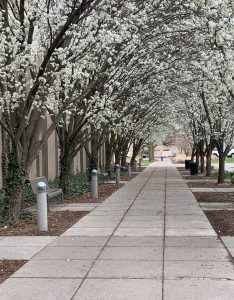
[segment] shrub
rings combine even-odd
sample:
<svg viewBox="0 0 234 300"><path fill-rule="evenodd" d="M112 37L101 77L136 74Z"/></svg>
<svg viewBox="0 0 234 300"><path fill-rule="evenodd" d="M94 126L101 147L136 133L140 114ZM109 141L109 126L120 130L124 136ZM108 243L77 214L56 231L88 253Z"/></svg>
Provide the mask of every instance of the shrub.
<svg viewBox="0 0 234 300"><path fill-rule="evenodd" d="M90 190L90 186L89 177L87 173L79 173L70 177L69 192L70 195L80 195Z"/></svg>
<svg viewBox="0 0 234 300"><path fill-rule="evenodd" d="M20 219L25 220L32 220L33 218L33 212L26 209L24 210L20 213Z"/></svg>
<svg viewBox="0 0 234 300"><path fill-rule="evenodd" d="M0 225L1 225L5 224L7 220L6 216L6 212L5 208L6 204L6 200L5 193L2 191L0 191Z"/></svg>

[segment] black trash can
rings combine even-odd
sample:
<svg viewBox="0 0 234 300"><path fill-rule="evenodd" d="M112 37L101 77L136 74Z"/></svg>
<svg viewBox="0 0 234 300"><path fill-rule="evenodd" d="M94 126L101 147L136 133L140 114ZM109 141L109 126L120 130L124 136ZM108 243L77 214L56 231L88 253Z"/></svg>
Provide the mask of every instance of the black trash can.
<svg viewBox="0 0 234 300"><path fill-rule="evenodd" d="M199 164L194 162L190 162L190 174L193 175L198 175L199 168Z"/></svg>
<svg viewBox="0 0 234 300"><path fill-rule="evenodd" d="M192 162L192 160L185 160L185 169L189 169L190 167L190 162Z"/></svg>

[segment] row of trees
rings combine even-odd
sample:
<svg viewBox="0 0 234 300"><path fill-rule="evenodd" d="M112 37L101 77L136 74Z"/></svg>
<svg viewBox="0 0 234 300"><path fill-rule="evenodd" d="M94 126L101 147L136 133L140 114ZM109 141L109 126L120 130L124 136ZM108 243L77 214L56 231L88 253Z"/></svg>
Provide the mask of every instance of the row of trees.
<svg viewBox="0 0 234 300"><path fill-rule="evenodd" d="M180 100L177 107L177 117L183 120L182 124L185 131L190 133L191 141L193 148L192 158L196 157L198 163L200 158L201 170L202 172L206 171L206 176L211 176L211 160L212 150L216 147L219 153L219 171L218 182L223 184L225 176L225 159L233 144L234 138L234 45L233 41L234 27L234 10L233 1L226 0L222 1L213 0L211 1L197 1L193 8L198 15L199 25L202 30L196 31L196 46L197 58L191 60L186 64L180 64L181 69L179 79L181 89L179 94Z"/></svg>
<svg viewBox="0 0 234 300"><path fill-rule="evenodd" d="M114 153L116 162L124 164L130 144L133 144L133 161L144 143L154 138L154 131L168 123L166 100L169 96L167 90L171 73L170 69L181 56L186 56L186 51L179 50L191 39L186 23L191 13L184 5L184 1L94 0L40 0L36 1L22 0L0 0L0 108L2 113L0 122L3 133L3 167L5 200L5 212L16 219L21 209L23 184L28 175L33 162L53 131L56 130L59 140L61 153L60 160L60 181L62 187L66 192L72 161L81 147L85 147L90 163L89 170L98 166L98 151L105 142L106 150L106 168L110 173L112 156ZM40 131L45 118L51 118L53 122L45 132ZM87 146L87 142L91 142L91 150Z"/></svg>
<svg viewBox="0 0 234 300"><path fill-rule="evenodd" d="M132 163L144 144L156 142L172 130L172 124L183 110L183 121L191 125L194 144L213 144L213 139L218 144L221 135L217 133L217 128L224 127L224 122L218 126L215 110L222 111L222 120L226 119L226 112L230 117L226 123L231 127L231 109L225 105L226 101L233 103L232 92L232 40L233 32L232 1L224 1L158 0L41 0L35 1L25 0L0 0L0 104L4 154L3 161L4 187L6 198L5 210L12 218L17 218L22 204L22 187L33 162L53 131L57 132L60 148L60 180L62 188L67 190L72 161L80 149L84 146L89 159L89 170L98 167L98 151L104 143L106 148L106 170L111 172L111 159L115 154L115 161L124 165L129 147L133 143L133 152ZM43 134L40 127L46 118L52 118L52 123ZM227 131L223 141L229 136L229 147L232 136ZM178 127L183 123L179 117ZM91 142L91 149L86 145Z"/></svg>

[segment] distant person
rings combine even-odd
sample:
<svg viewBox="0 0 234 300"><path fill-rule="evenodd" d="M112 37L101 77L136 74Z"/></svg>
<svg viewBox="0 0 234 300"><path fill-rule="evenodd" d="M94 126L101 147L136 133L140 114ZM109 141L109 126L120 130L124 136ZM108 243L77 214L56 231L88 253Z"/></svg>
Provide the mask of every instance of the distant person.
<svg viewBox="0 0 234 300"><path fill-rule="evenodd" d="M160 156L162 162L163 160L163 153L161 151Z"/></svg>

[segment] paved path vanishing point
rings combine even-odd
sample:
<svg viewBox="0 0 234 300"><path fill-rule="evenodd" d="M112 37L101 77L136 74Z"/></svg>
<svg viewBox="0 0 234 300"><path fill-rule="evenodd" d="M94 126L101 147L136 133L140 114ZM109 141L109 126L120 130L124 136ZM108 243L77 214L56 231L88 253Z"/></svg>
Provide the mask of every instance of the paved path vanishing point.
<svg viewBox="0 0 234 300"><path fill-rule="evenodd" d="M84 300L211 300L232 300L234 296L234 270L229 254L215 233L196 200L176 169L170 161L154 163L134 179L112 195L108 199L68 230L61 236L54 240L0 286L0 300L28 299L63 300L69 299Z"/></svg>

